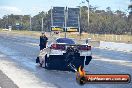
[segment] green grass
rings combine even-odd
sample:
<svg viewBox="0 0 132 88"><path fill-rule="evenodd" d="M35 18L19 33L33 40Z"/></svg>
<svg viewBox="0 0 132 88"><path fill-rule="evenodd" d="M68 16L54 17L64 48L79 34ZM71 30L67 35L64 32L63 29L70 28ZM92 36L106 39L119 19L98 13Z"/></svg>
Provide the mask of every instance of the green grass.
<svg viewBox="0 0 132 88"><path fill-rule="evenodd" d="M104 35L106 34L92 34L84 33L81 35L81 39L84 40L90 38L93 40L102 41L116 42L131 43L132 43L132 35L120 35L108 34ZM9 32L10 31L2 31L2 29L0 29L0 32L11 33L9 34L18 35L26 35L31 36L36 38L40 38L39 37L41 34L41 32L31 31L25 31L13 30ZM80 35L77 33L67 33L67 36L70 38L80 39ZM46 37L47 35L50 39L50 33L46 33ZM64 32L60 34L61 37L64 37ZM53 37L56 37L59 36L54 34Z"/></svg>
<svg viewBox="0 0 132 88"><path fill-rule="evenodd" d="M16 30L8 31L4 31L0 29L0 32L11 34L16 35L25 35L35 37L39 37L41 34L41 32L32 31L28 31L22 30L23 31Z"/></svg>
<svg viewBox="0 0 132 88"><path fill-rule="evenodd" d="M107 34L91 34L85 33L81 35L81 39L85 39L83 40L90 38L93 40L100 41L104 41L113 42L117 42L128 43L132 43L132 35L121 35ZM78 39L80 39L80 35L78 34L67 33L68 37ZM62 34L63 36L65 35L63 34Z"/></svg>

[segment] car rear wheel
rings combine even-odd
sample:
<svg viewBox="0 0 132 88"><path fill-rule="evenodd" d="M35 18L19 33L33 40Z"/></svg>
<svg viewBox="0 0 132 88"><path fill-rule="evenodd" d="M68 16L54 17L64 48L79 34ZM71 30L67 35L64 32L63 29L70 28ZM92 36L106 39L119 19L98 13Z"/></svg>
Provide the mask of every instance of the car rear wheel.
<svg viewBox="0 0 132 88"><path fill-rule="evenodd" d="M47 65L47 60L48 58L46 53L45 57L45 61L44 66L45 68L49 67Z"/></svg>

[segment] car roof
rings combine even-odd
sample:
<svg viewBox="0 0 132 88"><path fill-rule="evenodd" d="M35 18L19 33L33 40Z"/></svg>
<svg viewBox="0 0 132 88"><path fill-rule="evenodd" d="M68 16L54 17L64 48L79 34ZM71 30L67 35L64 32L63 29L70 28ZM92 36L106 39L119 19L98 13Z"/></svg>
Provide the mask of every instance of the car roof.
<svg viewBox="0 0 132 88"><path fill-rule="evenodd" d="M71 44L75 44L74 40L69 38L60 38L56 39L56 42L59 43Z"/></svg>

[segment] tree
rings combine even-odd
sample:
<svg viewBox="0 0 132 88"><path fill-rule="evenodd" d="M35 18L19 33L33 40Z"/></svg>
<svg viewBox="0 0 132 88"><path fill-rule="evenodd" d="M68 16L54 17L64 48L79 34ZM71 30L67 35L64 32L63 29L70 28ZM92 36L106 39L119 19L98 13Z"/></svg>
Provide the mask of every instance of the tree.
<svg viewBox="0 0 132 88"><path fill-rule="evenodd" d="M89 28L88 30L87 15L87 6L83 6L79 8L81 8L81 31L87 32L90 33L108 34L124 34L130 32L132 33L132 13L131 15L132 10L132 6L130 4L128 7L130 11L129 16L127 16L124 12L120 10L116 10L114 13L109 6L108 8L107 6L106 10L100 10L95 7L90 5L90 11ZM16 29L16 23L20 23L21 24L23 29L21 30L29 30L30 24L30 16L28 15L16 15L10 14L12 15L8 15L2 16L4 17L0 19L0 28L4 28L9 25L13 26L13 29ZM48 13L47 13L43 11L38 13L38 14L32 17L32 30L35 31L41 31L42 19L43 16L43 23L44 31L50 31L51 22L50 11L51 13L50 9Z"/></svg>
<svg viewBox="0 0 132 88"><path fill-rule="evenodd" d="M43 12L39 12L39 14L34 16L32 22L32 29L35 31L41 31L42 19L43 16L43 21L44 31L49 31L49 22L50 18L49 20L49 14L46 13L42 11Z"/></svg>
<svg viewBox="0 0 132 88"><path fill-rule="evenodd" d="M132 23L131 25L132 21L132 0L130 0L130 4L131 3L128 7L129 11L130 10L128 18L128 23L129 21L128 25L130 29L131 33L132 36Z"/></svg>

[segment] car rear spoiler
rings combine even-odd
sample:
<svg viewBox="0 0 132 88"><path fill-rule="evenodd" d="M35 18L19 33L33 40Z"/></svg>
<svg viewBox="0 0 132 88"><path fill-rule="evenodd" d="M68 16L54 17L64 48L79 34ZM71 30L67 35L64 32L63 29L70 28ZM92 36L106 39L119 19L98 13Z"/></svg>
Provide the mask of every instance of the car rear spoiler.
<svg viewBox="0 0 132 88"><path fill-rule="evenodd" d="M79 42L76 43L83 45L88 44L90 46L95 47L99 47L100 45L100 41L88 39L83 40L85 39L81 40L75 40Z"/></svg>

